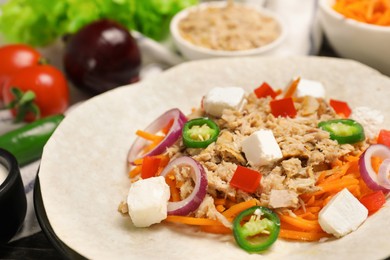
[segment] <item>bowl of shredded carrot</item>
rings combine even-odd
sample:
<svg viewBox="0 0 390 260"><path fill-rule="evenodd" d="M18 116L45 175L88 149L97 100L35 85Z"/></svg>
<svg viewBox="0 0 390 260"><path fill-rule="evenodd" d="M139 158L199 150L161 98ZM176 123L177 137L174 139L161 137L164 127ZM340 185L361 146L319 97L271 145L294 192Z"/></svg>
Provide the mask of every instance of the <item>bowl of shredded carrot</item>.
<svg viewBox="0 0 390 260"><path fill-rule="evenodd" d="M390 48L387 46L390 41L390 1L386 0L320 0L319 5L319 18L326 38L331 46L337 54L344 58L353 59L366 64L376 69L385 74L390 75Z"/></svg>

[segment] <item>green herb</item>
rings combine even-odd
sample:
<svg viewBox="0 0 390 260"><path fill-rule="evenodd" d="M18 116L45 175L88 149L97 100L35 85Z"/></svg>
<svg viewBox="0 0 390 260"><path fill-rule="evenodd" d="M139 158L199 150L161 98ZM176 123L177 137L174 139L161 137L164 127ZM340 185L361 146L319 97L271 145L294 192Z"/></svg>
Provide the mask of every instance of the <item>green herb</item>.
<svg viewBox="0 0 390 260"><path fill-rule="evenodd" d="M156 40L163 40L167 35L169 31L169 23L174 14L186 7L197 3L198 0L93 0L62 0L58 1L48 0L10 0L0 6L0 33L7 42L18 42L28 44L34 46L44 46L52 43L59 38L76 32L82 27L98 19L107 18L115 20L122 24L130 30L136 30Z"/></svg>

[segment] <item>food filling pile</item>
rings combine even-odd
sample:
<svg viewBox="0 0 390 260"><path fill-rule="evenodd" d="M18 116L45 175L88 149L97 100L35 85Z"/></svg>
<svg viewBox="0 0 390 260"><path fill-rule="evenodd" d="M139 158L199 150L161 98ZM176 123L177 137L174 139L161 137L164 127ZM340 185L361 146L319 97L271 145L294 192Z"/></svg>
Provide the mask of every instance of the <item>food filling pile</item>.
<svg viewBox="0 0 390 260"><path fill-rule="evenodd" d="M385 204L387 194L390 189L390 131L383 129L384 118L380 111L363 106L352 109L346 101L325 98L325 89L321 82L298 77L292 80L284 90L275 89L265 82L248 93L241 87L214 87L202 97L200 108L195 108L186 117L179 109L174 108L164 113L143 130L138 130L136 139L130 149L128 158L129 166L130 187L127 200L119 205L119 211L130 216L134 226L147 227L161 222L173 225L189 225L199 227L199 231L233 236L239 246L250 253L266 251L278 238L303 241L320 241L342 237L354 231Z"/></svg>
<svg viewBox="0 0 390 260"><path fill-rule="evenodd" d="M209 7L206 9L197 9L191 13L179 23L179 31L183 38L195 45L209 49L230 51L254 49L268 44L274 41L280 35L281 31L280 26L276 20L271 17L262 14L251 8L229 2L225 7Z"/></svg>

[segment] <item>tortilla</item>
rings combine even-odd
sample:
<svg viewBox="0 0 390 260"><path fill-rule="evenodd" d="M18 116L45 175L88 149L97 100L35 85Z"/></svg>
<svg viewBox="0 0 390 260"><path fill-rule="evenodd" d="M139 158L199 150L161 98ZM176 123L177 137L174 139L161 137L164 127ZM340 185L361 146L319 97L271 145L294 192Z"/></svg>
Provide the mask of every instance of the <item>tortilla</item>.
<svg viewBox="0 0 390 260"><path fill-rule="evenodd" d="M390 202L376 214L368 218L358 230L342 238L318 243L289 242L280 239L267 251L260 255L247 253L236 246L233 237L205 234L189 227L180 227L169 224L160 224L147 228L136 228L132 226L130 218L122 215L117 211L118 203L125 199L130 185L127 175L127 154L130 146L135 138L135 131L146 126L159 115L171 108L178 107L185 113L189 113L192 107L198 107L202 96L211 88L217 86L239 86L251 91L265 81L275 88L284 88L292 78L297 76L322 82L326 88L327 97L348 101L351 107L366 106L383 111L387 120L385 127L389 128L390 104L387 99L390 95L390 79L369 67L353 61L330 58L312 57L294 57L288 58L259 57L206 60L186 63L173 68L155 78L135 84L118 88L95 97L82 104L68 115L45 146L39 173L43 202L51 226L58 237L68 246L85 257L96 259L135 258L174 259L248 259L261 257L299 259L308 257L318 259L346 258L351 259L378 259L390 256L390 233L386 227L390 226Z"/></svg>

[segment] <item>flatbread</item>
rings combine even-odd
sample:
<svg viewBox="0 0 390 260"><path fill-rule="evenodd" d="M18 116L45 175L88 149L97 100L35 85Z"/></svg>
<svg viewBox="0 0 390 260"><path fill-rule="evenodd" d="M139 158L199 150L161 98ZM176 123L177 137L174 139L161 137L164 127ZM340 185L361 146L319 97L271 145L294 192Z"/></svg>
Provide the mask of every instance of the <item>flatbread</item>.
<svg viewBox="0 0 390 260"><path fill-rule="evenodd" d="M320 259L380 259L390 256L389 240L390 213L389 200L384 208L372 216L356 231L340 239L313 243L291 242L279 240L266 252L260 255L247 253L236 246L232 236L211 235L199 232L191 228L164 224L142 229L133 227L129 218L117 212L118 203L126 198L130 184L127 174L126 162L128 150L135 137L135 131L146 126L159 115L171 108L178 107L185 113L189 113L193 107L198 107L202 96L211 88L217 86L239 86L251 91L265 81L275 88L284 88L292 78L297 76L322 82L326 88L327 97L348 101L351 107L366 106L383 111L388 129L390 116L390 103L387 99L390 95L390 79L370 68L353 61L330 58L312 57L294 57L288 58L258 57L205 60L185 63L169 70L155 78L135 84L118 88L95 97L82 104L68 115L48 142L43 153L39 174L43 202L50 223L57 236L68 246L85 257L96 259L148 258L163 259L249 259L263 256L272 259L286 258L293 259L311 258Z"/></svg>

